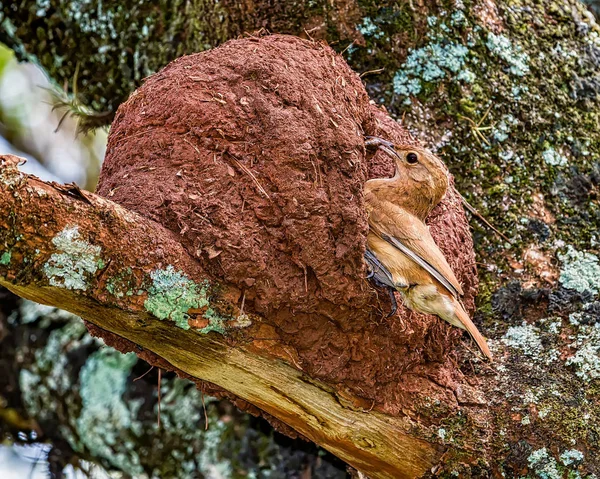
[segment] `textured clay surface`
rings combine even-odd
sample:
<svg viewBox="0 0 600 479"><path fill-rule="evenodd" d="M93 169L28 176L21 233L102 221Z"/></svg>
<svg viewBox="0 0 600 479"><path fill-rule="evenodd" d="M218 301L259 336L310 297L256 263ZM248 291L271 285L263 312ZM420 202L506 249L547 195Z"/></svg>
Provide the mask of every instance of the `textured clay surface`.
<svg viewBox="0 0 600 479"><path fill-rule="evenodd" d="M180 235L182 243L214 280L238 287L245 309L262 315L264 322L232 335L234 339L250 341L257 350L280 358L335 387L341 393L364 399L359 403L393 414L412 414L418 398L427 396L453 402L456 381L460 380L452 361L452 351L456 350L463 334L435 317L414 314L402 308L394 318L385 318L390 306L385 292L378 293L366 279L363 258L367 228L361 188L368 178L393 174L392 161L382 153L365 150L363 135L379 135L406 144L416 143L398 123L371 104L360 80L339 55L325 45L287 36L278 35L230 41L214 50L180 58L150 78L120 107L112 127L98 193L158 222ZM452 189L428 220L433 235L464 287L466 308L472 311L477 282L470 231L458 197Z"/></svg>

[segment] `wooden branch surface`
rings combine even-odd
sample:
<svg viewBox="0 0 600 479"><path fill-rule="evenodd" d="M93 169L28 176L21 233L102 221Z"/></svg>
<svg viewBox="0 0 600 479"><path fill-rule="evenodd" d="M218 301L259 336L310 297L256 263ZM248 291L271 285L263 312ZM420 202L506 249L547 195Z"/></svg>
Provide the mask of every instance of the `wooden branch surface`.
<svg viewBox="0 0 600 479"><path fill-rule="evenodd" d="M347 401L342 403L331 387L314 380L279 359L258 354L251 340L237 343L218 333L208 331L226 327L237 328L242 315L235 304L240 292L210 283L199 264L189 256L174 234L157 224L105 199L74 187L47 183L18 171L18 157L0 155L0 284L22 297L67 310L158 355L180 370L195 378L216 384L278 419L372 478L412 478L421 476L437 464L444 452L443 448L408 433L418 429L407 420L370 411L347 407ZM181 307L200 301L199 307L187 311L203 328L186 328L187 322L160 320L153 314L163 314L148 299L161 298L181 286L195 298L186 303L184 298L170 298L167 305L169 318L174 319ZM160 289L156 274L164 274L172 288Z"/></svg>

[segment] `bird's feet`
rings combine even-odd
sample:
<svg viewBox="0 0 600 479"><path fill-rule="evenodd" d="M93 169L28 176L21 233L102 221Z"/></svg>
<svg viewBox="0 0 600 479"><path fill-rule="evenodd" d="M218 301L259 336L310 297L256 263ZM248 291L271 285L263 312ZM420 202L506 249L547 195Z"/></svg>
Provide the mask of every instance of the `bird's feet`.
<svg viewBox="0 0 600 479"><path fill-rule="evenodd" d="M369 272L367 276L367 280L372 278L378 286L383 286L394 287L394 282L393 278L391 274L386 267L382 264L371 250L367 248L365 252L364 258Z"/></svg>
<svg viewBox="0 0 600 479"><path fill-rule="evenodd" d="M397 311L398 306L397 301L395 295L395 289L379 281L374 273L370 273L370 277L368 274L367 278L372 280L376 287L385 289L388 292L391 304L391 309L389 313L384 317L388 318L394 316Z"/></svg>

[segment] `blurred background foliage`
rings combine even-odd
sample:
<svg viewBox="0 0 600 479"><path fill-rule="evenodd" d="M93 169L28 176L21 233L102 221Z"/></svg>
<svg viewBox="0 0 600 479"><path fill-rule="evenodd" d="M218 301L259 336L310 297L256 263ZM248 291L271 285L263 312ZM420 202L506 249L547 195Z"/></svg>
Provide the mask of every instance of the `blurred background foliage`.
<svg viewBox="0 0 600 479"><path fill-rule="evenodd" d="M107 128L101 128L87 134L78 134L78 118L76 114L76 100L68 85L59 86L51 83L42 69L32 63L18 63L12 51L0 43L0 148L3 153L12 153L28 158L28 164L24 166L24 170L50 180L65 182L74 182L88 190L94 191L106 146Z"/></svg>

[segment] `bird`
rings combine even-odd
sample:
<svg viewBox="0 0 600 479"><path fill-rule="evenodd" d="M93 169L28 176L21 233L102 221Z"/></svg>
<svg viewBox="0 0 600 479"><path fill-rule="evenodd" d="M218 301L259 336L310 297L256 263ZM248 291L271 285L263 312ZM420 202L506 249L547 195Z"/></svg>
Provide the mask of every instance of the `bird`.
<svg viewBox="0 0 600 479"><path fill-rule="evenodd" d="M492 355L485 339L471 320L460 300L464 293L460 284L425 224L425 219L444 196L448 188L448 172L443 162L429 150L415 146L397 145L379 137L365 137L366 147L375 146L391 156L395 163L395 172L392 178L375 178L365 182L363 192L368 218L369 227L365 260L369 270L369 276L377 286L387 288L392 300L392 316L396 310L394 292L399 291L405 305L411 310L438 316L452 325L467 330L483 353L491 360Z"/></svg>

